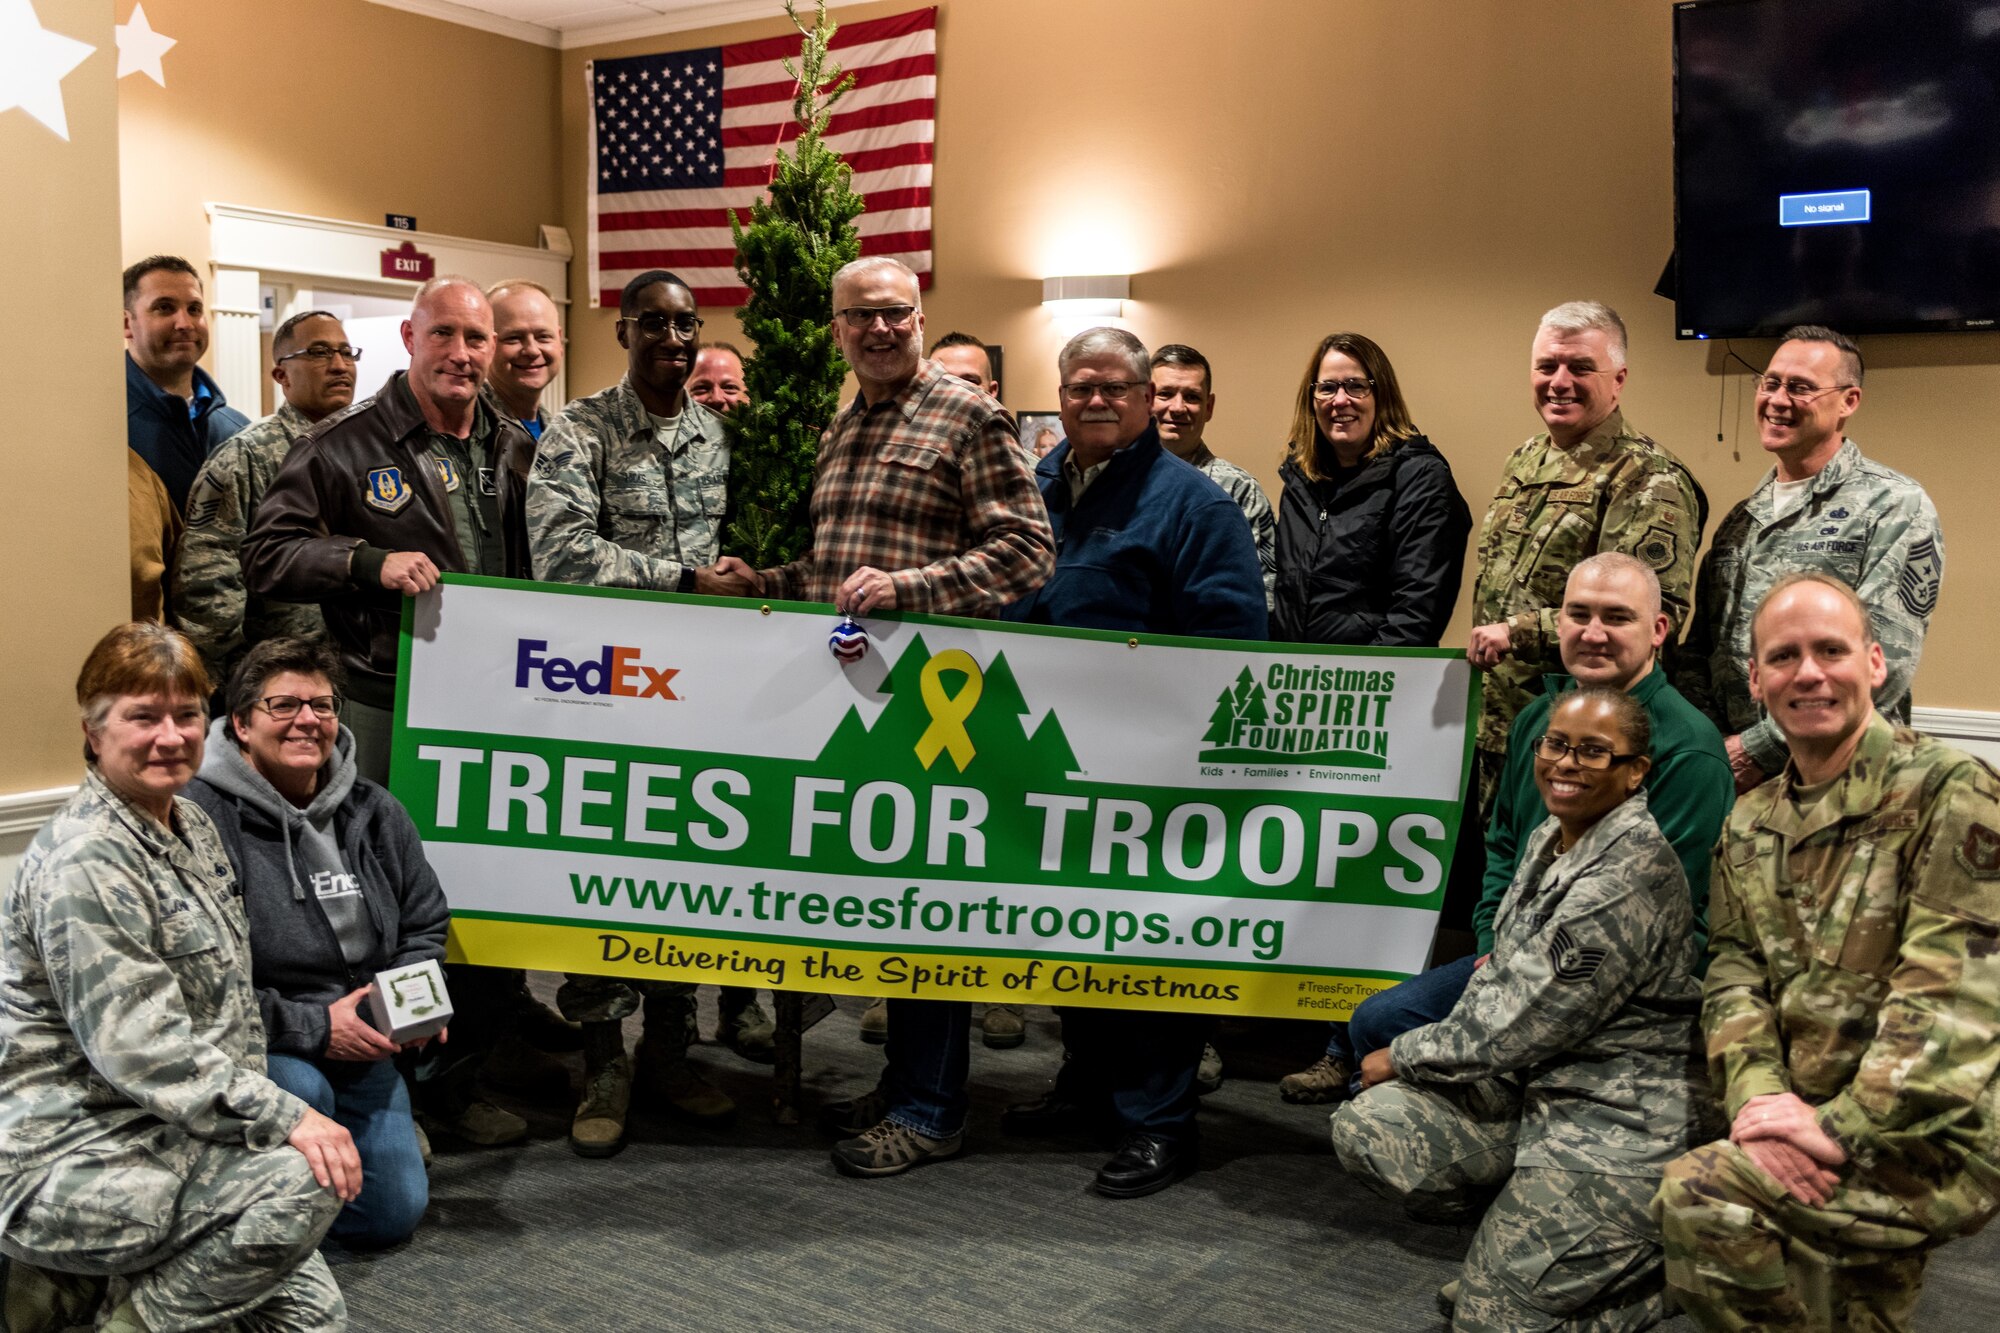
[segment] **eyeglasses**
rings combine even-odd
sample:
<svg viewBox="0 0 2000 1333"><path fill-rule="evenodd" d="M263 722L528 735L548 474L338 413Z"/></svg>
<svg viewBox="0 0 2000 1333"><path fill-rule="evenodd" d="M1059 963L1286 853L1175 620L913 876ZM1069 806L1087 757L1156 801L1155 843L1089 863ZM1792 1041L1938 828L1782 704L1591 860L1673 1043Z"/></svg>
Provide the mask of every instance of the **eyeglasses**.
<svg viewBox="0 0 2000 1333"><path fill-rule="evenodd" d="M1761 396L1770 397L1782 390L1796 403L1808 404L1825 394L1856 386L1849 384L1837 384L1823 388L1801 380L1782 380L1774 376L1764 376L1757 381L1756 391Z"/></svg>
<svg viewBox="0 0 2000 1333"><path fill-rule="evenodd" d="M909 324L918 309L910 304L880 307L847 307L834 312L852 331L865 331L872 328L878 318L890 329L899 329Z"/></svg>
<svg viewBox="0 0 2000 1333"><path fill-rule="evenodd" d="M1618 754L1609 748L1589 742L1573 745L1546 734L1536 741L1534 749L1537 756L1553 764L1560 763L1565 756L1573 756L1578 766L1585 769L1603 770L1631 762L1641 757L1635 754Z"/></svg>
<svg viewBox="0 0 2000 1333"><path fill-rule="evenodd" d="M1097 381L1064 384L1059 387L1064 397L1071 402L1081 404L1089 401L1093 394L1101 396L1108 402L1125 402L1134 391L1142 387L1144 382L1128 381Z"/></svg>
<svg viewBox="0 0 2000 1333"><path fill-rule="evenodd" d="M1325 402L1343 391L1352 400L1364 400L1371 396L1375 381L1371 379L1349 378L1338 380L1324 380L1314 382L1311 387L1312 397Z"/></svg>
<svg viewBox="0 0 2000 1333"><path fill-rule="evenodd" d="M641 335L648 340L659 340L670 330L684 340L691 340L696 337L705 322L695 315L687 314L668 315L657 312L650 312L634 317L622 317L618 323L636 325Z"/></svg>
<svg viewBox="0 0 2000 1333"><path fill-rule="evenodd" d="M337 695L321 696L308 700L296 696L278 695L259 700L255 706L264 709L275 721L286 722L295 719L303 709L308 707L321 722L331 720L339 714L343 700Z"/></svg>
<svg viewBox="0 0 2000 1333"><path fill-rule="evenodd" d="M336 357L344 358L351 363L358 363L364 350L346 343L339 344L313 343L307 347L277 358L277 363L298 359L305 359L318 363L327 362Z"/></svg>

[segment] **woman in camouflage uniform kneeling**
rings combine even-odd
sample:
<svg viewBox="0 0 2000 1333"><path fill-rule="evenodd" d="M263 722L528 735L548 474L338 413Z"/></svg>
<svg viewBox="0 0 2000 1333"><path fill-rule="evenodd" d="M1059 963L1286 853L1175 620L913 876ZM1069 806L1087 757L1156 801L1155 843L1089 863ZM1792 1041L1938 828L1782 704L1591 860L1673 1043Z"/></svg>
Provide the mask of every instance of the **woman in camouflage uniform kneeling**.
<svg viewBox="0 0 2000 1333"><path fill-rule="evenodd" d="M1362 1061L1363 1094L1332 1117L1332 1140L1345 1169L1428 1221L1471 1218L1489 1201L1461 1275L1439 1294L1459 1330L1645 1329L1664 1318L1661 1241L1647 1210L1665 1166L1697 1139L1699 984L1685 872L1648 810L1641 784L1649 767L1650 724L1633 696L1606 688L1584 688L1564 697L1536 748L1535 776L1550 816L1532 835L1496 917L1494 950L1445 1020L1406 1032Z"/></svg>
<svg viewBox="0 0 2000 1333"><path fill-rule="evenodd" d="M211 820L180 793L201 763L209 682L194 648L176 632L145 621L116 628L94 648L77 682L89 769L76 795L37 833L0 905L0 1267L5 1269L4 1311L15 1333L87 1323L102 1302L99 1328L124 1333L216 1327L323 1332L347 1327L342 1297L315 1247L362 1177L349 1132L265 1078L265 1038L250 972L245 911Z"/></svg>

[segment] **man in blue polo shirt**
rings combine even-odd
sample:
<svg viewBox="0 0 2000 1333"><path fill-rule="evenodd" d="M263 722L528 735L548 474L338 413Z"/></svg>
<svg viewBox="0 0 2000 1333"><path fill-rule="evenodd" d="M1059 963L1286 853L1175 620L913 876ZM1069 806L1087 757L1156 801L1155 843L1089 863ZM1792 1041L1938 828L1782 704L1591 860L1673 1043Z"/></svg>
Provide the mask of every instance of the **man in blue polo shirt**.
<svg viewBox="0 0 2000 1333"><path fill-rule="evenodd" d="M123 274L124 326L127 343L128 446L160 477L177 512L185 514L190 490L203 461L223 442L249 425L246 416L228 406L218 385L197 365L208 346L208 315L199 274L189 262L177 256L154 255L131 265Z"/></svg>

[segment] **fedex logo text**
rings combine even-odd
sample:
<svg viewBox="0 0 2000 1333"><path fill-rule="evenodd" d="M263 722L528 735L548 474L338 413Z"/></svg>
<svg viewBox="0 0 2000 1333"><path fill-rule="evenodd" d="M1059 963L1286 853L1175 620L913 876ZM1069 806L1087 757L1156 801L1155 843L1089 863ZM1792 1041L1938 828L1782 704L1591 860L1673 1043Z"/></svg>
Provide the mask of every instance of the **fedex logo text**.
<svg viewBox="0 0 2000 1333"><path fill-rule="evenodd" d="M541 687L557 694L573 690L586 695L611 695L679 700L669 684L679 669L656 669L639 661L639 648L604 645L599 656L576 662L564 657L547 655L547 640L518 640L515 687L529 689L531 677L538 676Z"/></svg>

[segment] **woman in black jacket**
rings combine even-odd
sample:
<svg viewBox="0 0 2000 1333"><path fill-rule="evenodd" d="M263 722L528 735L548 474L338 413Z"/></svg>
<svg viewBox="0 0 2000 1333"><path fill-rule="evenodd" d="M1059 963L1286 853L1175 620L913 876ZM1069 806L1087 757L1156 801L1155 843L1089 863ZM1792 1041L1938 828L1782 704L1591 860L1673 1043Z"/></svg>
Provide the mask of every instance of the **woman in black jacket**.
<svg viewBox="0 0 2000 1333"><path fill-rule="evenodd" d="M1277 572L1272 627L1275 640L1324 644L1435 647L1452 613L1460 587L1471 518L1445 457L1413 426L1389 360L1377 344L1358 333L1334 333L1319 342L1300 385L1282 478L1276 550Z"/></svg>
<svg viewBox="0 0 2000 1333"><path fill-rule="evenodd" d="M339 724L338 660L329 646L282 638L259 643L241 661L227 686L228 715L215 720L201 771L186 793L212 817L236 874L249 927L251 974L267 1032L269 1079L349 1129L361 1159L362 1191L335 1219L328 1235L353 1248L372 1248L404 1239L415 1229L427 1206L428 1186L408 1092L393 1059L404 1049L377 1030L362 1010L375 972L444 956L447 903L410 816L389 792L357 774L352 735Z"/></svg>

